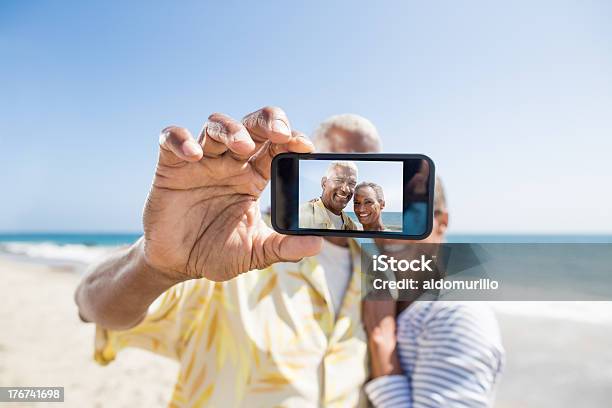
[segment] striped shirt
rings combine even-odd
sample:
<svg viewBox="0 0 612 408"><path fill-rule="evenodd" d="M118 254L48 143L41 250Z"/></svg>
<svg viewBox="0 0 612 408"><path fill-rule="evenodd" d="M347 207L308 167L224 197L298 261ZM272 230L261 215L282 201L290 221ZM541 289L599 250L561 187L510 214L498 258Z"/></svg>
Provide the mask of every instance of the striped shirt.
<svg viewBox="0 0 612 408"><path fill-rule="evenodd" d="M504 354L497 321L491 309L485 303L471 302L419 301L412 304L399 315L397 321L397 350L403 374L378 377L368 382L364 388L374 407L386 408L393 407L490 407L493 403L495 387L499 381L504 359Z"/></svg>

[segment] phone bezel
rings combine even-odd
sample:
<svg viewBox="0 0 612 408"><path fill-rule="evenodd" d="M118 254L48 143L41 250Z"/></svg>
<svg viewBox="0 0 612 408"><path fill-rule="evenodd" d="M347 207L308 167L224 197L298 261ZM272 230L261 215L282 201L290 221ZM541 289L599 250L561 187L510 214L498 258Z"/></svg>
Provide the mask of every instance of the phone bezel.
<svg viewBox="0 0 612 408"><path fill-rule="evenodd" d="M421 240L426 238L431 234L433 227L433 214L435 179L435 165L432 159L423 154L381 153L281 153L273 158L271 166L271 224L275 231L287 235L307 235L375 238L413 240ZM427 221L425 232L419 235L411 235L402 233L385 231L360 231L356 233L350 230L320 229L307 229L287 230L278 226L276 216L277 204L276 199L277 183L278 161L287 158L298 160L334 160L367 161L403 161L413 159L425 160L429 163L430 175L428 182L428 206ZM407 183L406 175L402 174L403 185ZM404 200L406 200L406 193L404 189Z"/></svg>

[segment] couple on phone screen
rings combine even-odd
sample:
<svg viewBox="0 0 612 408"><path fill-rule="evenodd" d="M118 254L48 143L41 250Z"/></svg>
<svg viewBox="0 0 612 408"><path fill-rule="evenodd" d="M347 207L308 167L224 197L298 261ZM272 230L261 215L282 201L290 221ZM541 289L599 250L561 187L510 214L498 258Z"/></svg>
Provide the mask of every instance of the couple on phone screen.
<svg viewBox="0 0 612 408"><path fill-rule="evenodd" d="M329 166L325 175L321 180L322 192L320 196L302 204L299 211L299 227L313 229L361 230L372 231L383 231L388 230L382 220L382 212L385 206L384 191L380 185L372 182L365 182L357 183L358 171L357 165L351 161L334 161ZM357 225L344 211L352 198L355 216L361 225Z"/></svg>

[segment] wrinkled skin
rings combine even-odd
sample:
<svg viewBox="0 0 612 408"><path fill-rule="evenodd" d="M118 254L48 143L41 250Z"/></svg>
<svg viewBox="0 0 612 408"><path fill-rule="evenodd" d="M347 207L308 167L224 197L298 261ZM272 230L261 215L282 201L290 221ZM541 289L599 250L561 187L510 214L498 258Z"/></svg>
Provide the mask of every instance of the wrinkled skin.
<svg viewBox="0 0 612 408"><path fill-rule="evenodd" d="M285 113L278 108L268 107L248 115L240 122L222 114L211 114L198 141L194 140L187 129L176 127L165 128L160 137L160 154L152 186L147 199L143 217L145 259L148 265L175 279L206 278L215 281L225 281L250 270L263 268L280 261L297 261L303 257L315 255L321 248L321 237L284 236L273 231L261 219L258 200L269 180L271 161L276 154L283 152L310 153L314 147L305 136L291 129Z"/></svg>
<svg viewBox="0 0 612 408"><path fill-rule="evenodd" d="M326 208L338 216L346 206L353 196L356 183L356 175L353 169L345 167L336 167L333 172L329 177L323 177L321 182L322 188L322 192L321 199Z"/></svg>

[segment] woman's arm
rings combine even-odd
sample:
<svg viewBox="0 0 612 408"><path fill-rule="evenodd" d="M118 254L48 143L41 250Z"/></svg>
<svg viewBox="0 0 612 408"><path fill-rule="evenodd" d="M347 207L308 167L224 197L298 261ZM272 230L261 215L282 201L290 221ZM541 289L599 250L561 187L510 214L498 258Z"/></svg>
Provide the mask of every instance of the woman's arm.
<svg viewBox="0 0 612 408"><path fill-rule="evenodd" d="M396 336L396 301L363 301L363 319L368 338L368 346L370 354L370 372L372 380L366 384L365 391L373 405L378 408L399 407L407 407L411 406L410 392L408 379L403 375L396 349L397 345Z"/></svg>
<svg viewBox="0 0 612 408"><path fill-rule="evenodd" d="M503 364L504 354L501 344L497 322L494 315L486 306L444 302L417 302L401 315L402 329L401 336L405 336L398 347L406 365L412 368L405 376L385 376L373 379L364 388L375 407L444 407L455 406L484 408L492 406L495 388L498 382Z"/></svg>
<svg viewBox="0 0 612 408"><path fill-rule="evenodd" d="M460 405L464 407L485 408L493 405L494 391L500 377L504 356L498 324L495 316L487 305L470 302L437 302L414 304L419 307L413 313L403 314L408 318L412 318L415 326L420 333L412 343L416 352L413 372L410 373L414 406L442 407ZM402 331L406 335L410 335L410 331Z"/></svg>

